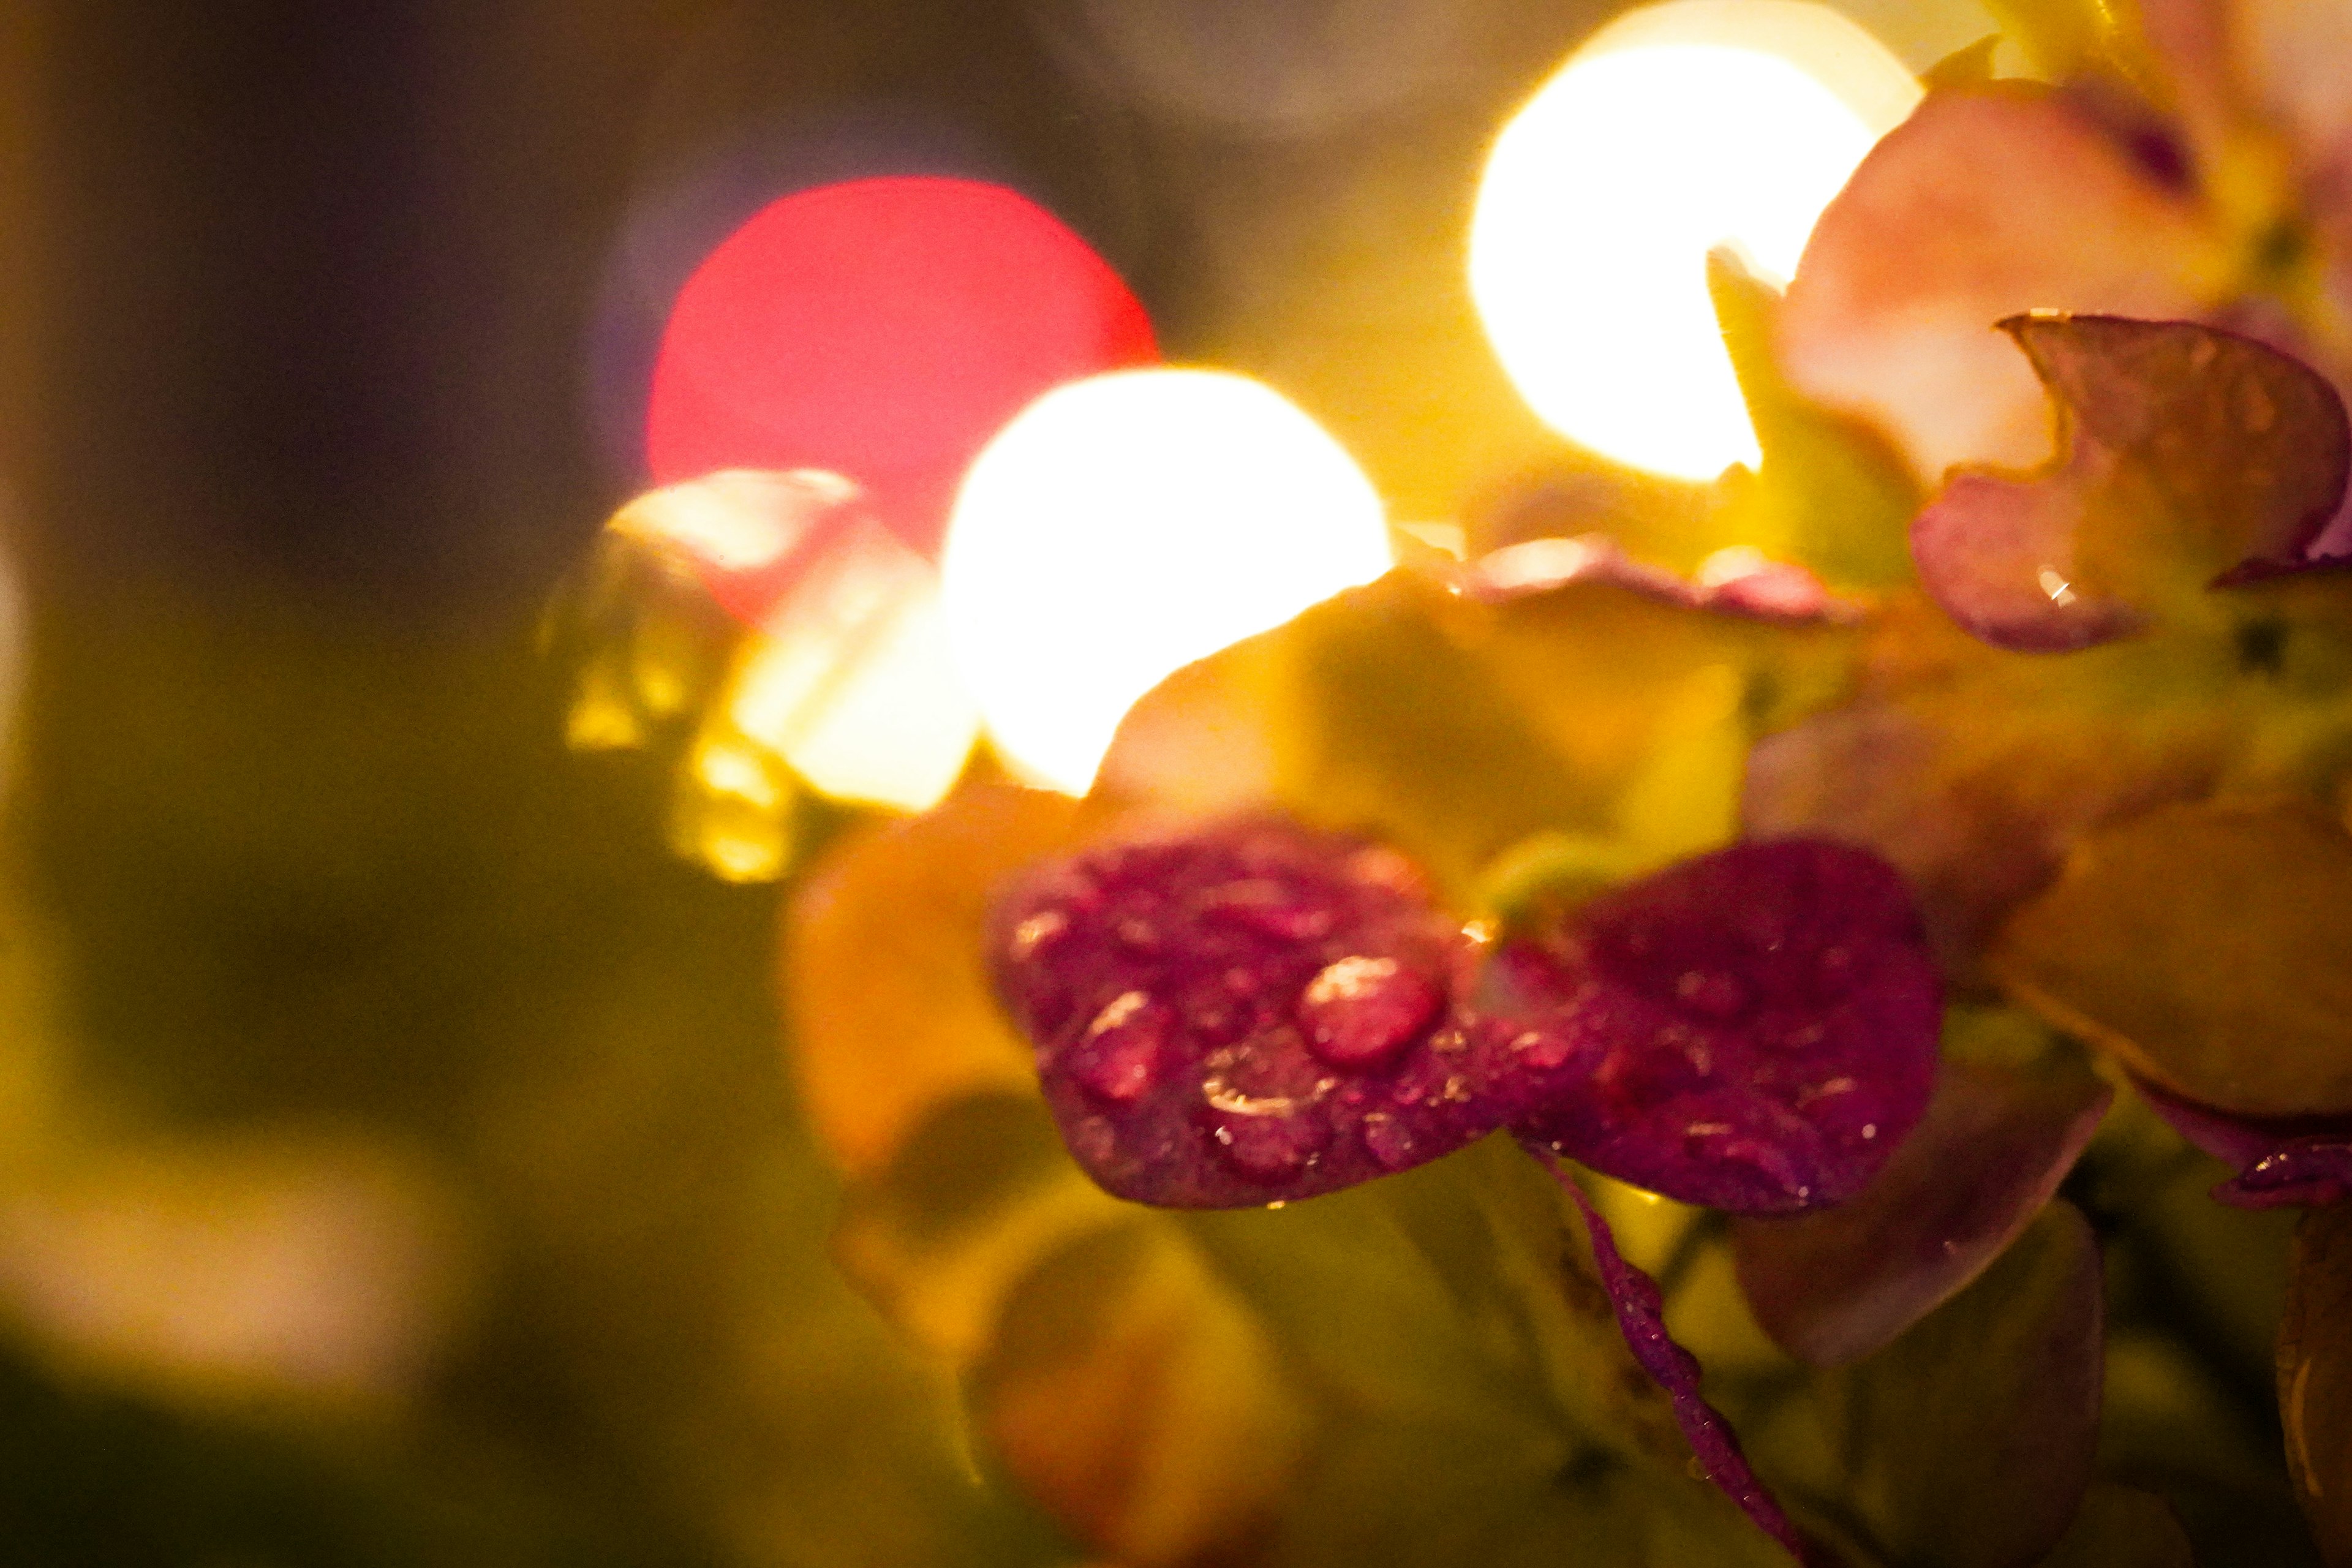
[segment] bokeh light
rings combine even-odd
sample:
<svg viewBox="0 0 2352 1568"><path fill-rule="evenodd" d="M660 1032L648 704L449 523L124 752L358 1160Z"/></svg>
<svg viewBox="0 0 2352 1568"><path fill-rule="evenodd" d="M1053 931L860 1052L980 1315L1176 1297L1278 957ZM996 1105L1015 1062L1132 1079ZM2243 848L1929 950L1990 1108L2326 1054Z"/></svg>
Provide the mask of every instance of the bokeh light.
<svg viewBox="0 0 2352 1568"><path fill-rule="evenodd" d="M646 411L646 459L655 481L666 484L727 468L821 468L846 475L866 490L871 509L919 552L933 553L957 483L980 447L1026 403L1052 386L1106 370L1153 362L1157 352L1149 319L1116 271L1051 214L1009 188L974 180L921 176L856 179L796 192L772 203L712 251L681 288L663 337Z"/></svg>
<svg viewBox="0 0 2352 1568"><path fill-rule="evenodd" d="M774 748L810 785L830 796L922 810L936 802L952 784L979 732L979 712L955 671L941 615L938 569L881 526L860 519L779 605L761 637L752 645L728 700L728 716L740 732Z"/></svg>
<svg viewBox="0 0 2352 1568"><path fill-rule="evenodd" d="M688 770L694 796L680 846L733 879L761 879L780 870L789 850L791 805L802 784L833 797L923 810L951 785L978 734L978 711L952 666L940 613L939 568L872 516L861 489L839 474L807 469L776 472L735 469L667 487L636 499L612 519L611 532L686 563L728 611L752 625L697 736ZM648 704L664 712L685 706L688 673L667 679L658 658L636 659L630 684L677 686L678 696ZM632 721L616 731L632 742L643 727ZM680 642L676 655L691 661L695 648Z"/></svg>
<svg viewBox="0 0 2352 1568"><path fill-rule="evenodd" d="M1783 280L1792 272L1814 221L1876 139L1906 116L1922 90L1900 61L1844 16L1801 0L1684 0L1633 13L1595 37L1511 121L1495 144L1479 192L1469 246L1471 290L1499 360L1537 414L1562 434L1620 460L1670 476L1707 480L1734 462L1756 462L1759 450L1706 289L1705 256L1717 244L1735 244L1759 270Z"/></svg>
<svg viewBox="0 0 2352 1568"><path fill-rule="evenodd" d="M1074 794L1087 789L1125 710L1171 671L1389 569L1391 556L1381 500L1349 456L1307 415L1268 387L1234 374L1161 368L1106 375L1054 391L1023 412L981 455L958 498L941 565L948 622L959 666L1001 751L1039 781Z"/></svg>

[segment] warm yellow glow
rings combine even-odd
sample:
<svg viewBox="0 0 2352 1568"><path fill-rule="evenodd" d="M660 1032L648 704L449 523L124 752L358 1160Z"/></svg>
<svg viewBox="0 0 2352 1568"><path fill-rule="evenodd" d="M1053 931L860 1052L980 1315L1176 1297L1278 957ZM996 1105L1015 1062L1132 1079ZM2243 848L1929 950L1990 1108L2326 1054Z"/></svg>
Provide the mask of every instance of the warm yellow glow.
<svg viewBox="0 0 2352 1568"><path fill-rule="evenodd" d="M879 524L861 521L845 531L775 609L729 691L725 715L736 731L781 754L798 775L824 795L920 810L937 802L953 783L979 731L979 712L954 669L941 616L937 570Z"/></svg>
<svg viewBox="0 0 2352 1568"><path fill-rule="evenodd" d="M677 545L722 572L743 572L768 565L801 544L822 518L857 495L856 487L842 477L819 469L783 471L729 470L651 491L634 500L613 517L608 527L624 535Z"/></svg>
<svg viewBox="0 0 2352 1568"><path fill-rule="evenodd" d="M1100 376L1051 392L1026 409L984 449L965 480L951 520L942 566L948 623L959 665L1002 752L1041 782L1074 794L1087 789L1126 709L1174 668L1286 620L1322 597L1381 575L1391 564L1381 502L1346 451L1305 414L1269 388L1236 374L1154 368Z"/></svg>
<svg viewBox="0 0 2352 1568"><path fill-rule="evenodd" d="M1703 480L1759 454L1706 289L1705 256L1717 244L1737 245L1759 270L1783 279L1792 273L1812 224L1875 140L1908 114L1921 89L1899 61L1856 25L1825 7L1795 0L1681 0L1631 13L1596 37L1536 94L1496 140L1480 190L1470 240L1471 291L1500 361L1537 414L1562 434L1622 461L1666 474Z"/></svg>

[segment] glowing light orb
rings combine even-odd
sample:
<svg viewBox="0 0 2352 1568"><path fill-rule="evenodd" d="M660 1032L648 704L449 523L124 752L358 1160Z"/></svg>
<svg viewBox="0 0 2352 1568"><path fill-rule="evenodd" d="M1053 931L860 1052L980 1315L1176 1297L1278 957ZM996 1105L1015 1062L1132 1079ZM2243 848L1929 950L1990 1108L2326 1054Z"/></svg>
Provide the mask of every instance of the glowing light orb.
<svg viewBox="0 0 2352 1568"><path fill-rule="evenodd" d="M772 203L713 251L683 286L667 323L651 382L646 450L654 480L663 485L728 468L834 470L857 482L877 513L918 552L933 553L958 480L987 438L1038 394L1069 380L1157 359L1151 328L1139 305L1112 268L1052 215L1008 188L940 176L860 179L802 191Z"/></svg>
<svg viewBox="0 0 2352 1568"><path fill-rule="evenodd" d="M1001 751L1040 781L1075 795L1087 789L1126 709L1176 668L1284 621L1330 594L1380 576L1391 564L1381 502L1346 451L1304 413L1268 387L1232 374L1171 368L1108 374L1052 392L1026 409L982 452L957 500L941 564L948 626L960 668Z"/></svg>
<svg viewBox="0 0 2352 1568"><path fill-rule="evenodd" d="M1499 359L1537 415L1561 433L1617 459L1667 475L1706 480L1733 462L1756 462L1759 449L1706 291L1705 256L1717 244L1736 244L1760 270L1783 279L1791 274L1814 221L1876 139L1907 115L1922 89L1896 58L1850 20L1803 0L1685 0L1632 13L1597 36L1536 94L1497 138L1481 184L1469 243L1470 289Z"/></svg>

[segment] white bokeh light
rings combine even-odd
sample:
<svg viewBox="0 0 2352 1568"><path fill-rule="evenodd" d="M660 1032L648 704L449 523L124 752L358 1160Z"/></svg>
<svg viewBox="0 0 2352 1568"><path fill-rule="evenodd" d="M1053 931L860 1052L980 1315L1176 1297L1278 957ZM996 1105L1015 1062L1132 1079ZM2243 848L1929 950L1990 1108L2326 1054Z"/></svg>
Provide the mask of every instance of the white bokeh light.
<svg viewBox="0 0 2352 1568"><path fill-rule="evenodd" d="M1536 94L1497 138L1480 188L1470 239L1471 293L1500 361L1536 414L1562 434L1622 461L1667 475L1707 480L1733 462L1756 462L1757 447L1706 289L1706 253L1727 242L1777 280L1791 275L1814 221L1877 138L1906 116L1921 89L1900 62L1850 20L1802 0L1682 0L1633 13L1597 36Z"/></svg>
<svg viewBox="0 0 2352 1568"><path fill-rule="evenodd" d="M1127 708L1175 668L1285 620L1335 592L1379 577L1391 563L1381 502L1350 457L1303 412L1267 387L1239 375L1199 370L1149 369L1102 375L1055 390L1034 403L992 440L970 470L953 511L941 566L949 630L961 670L1001 752L1039 782L1076 794L1087 789Z"/></svg>

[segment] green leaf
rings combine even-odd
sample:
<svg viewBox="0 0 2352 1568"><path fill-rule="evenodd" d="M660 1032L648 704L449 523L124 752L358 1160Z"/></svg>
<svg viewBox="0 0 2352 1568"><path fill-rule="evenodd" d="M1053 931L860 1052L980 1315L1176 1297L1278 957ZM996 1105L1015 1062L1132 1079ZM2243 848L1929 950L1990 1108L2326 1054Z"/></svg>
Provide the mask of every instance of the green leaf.
<svg viewBox="0 0 2352 1568"><path fill-rule="evenodd" d="M2010 994L2055 1024L2112 1050L2149 1079L2189 1099L2246 1115L2352 1110L2352 928L2338 914L2352 905L2352 837L2310 802L2268 805L2182 805L2161 807L2084 840L2062 879L2011 921L1990 962Z"/></svg>
<svg viewBox="0 0 2352 1568"><path fill-rule="evenodd" d="M2090 1489L2074 1521L2054 1552L2042 1563L2041 1568L2194 1568L2190 1542L2168 1506L2155 1495L2126 1487L2102 1483Z"/></svg>
<svg viewBox="0 0 2352 1568"><path fill-rule="evenodd" d="M1635 869L1711 846L1732 832L1742 755L1752 737L1841 695L1851 658L1852 632L1835 626L1780 624L1685 609L1611 582L1579 582L1496 605L1450 594L1435 581L1401 571L1176 673L1132 710L1105 763L1097 792L1109 798L1202 812L1277 805L1313 824L1382 837L1421 858L1462 903L1475 902L1481 872L1501 851L1548 833L1623 849Z"/></svg>
<svg viewBox="0 0 2352 1568"><path fill-rule="evenodd" d="M2277 1362L2279 1395L2289 1463L2299 1500L2330 1568L2352 1563L2352 1205L2338 1205L2307 1215L2297 1236L2289 1298L2280 1333Z"/></svg>
<svg viewBox="0 0 2352 1568"><path fill-rule="evenodd" d="M2091 1479L2100 1400L2102 1335L2101 1279L2097 1247L2079 1212L2063 1203L2052 1205L1977 1281L1870 1359L1817 1379L1754 1444L1762 1458L1782 1454L1809 1463L1809 1474L1793 1483L1839 1500L1850 1521L1895 1561L1922 1568L2029 1568L2059 1543Z"/></svg>
<svg viewBox="0 0 2352 1568"><path fill-rule="evenodd" d="M2007 37L2017 43L2038 75L2057 82L2101 69L2118 70L2130 64L2126 75L2145 75L2146 46L2122 26L2116 6L2105 0L1985 0L1985 8Z"/></svg>
<svg viewBox="0 0 2352 1568"><path fill-rule="evenodd" d="M1736 469L1724 489L1729 535L1773 558L1802 563L1834 587L1873 590L1906 583L1912 574L1906 526L1923 500L1902 456L1864 422L1828 410L1796 393L1780 370L1774 349L1781 291L1751 271L1733 249L1721 247L1708 254L1709 293L1762 451L1760 468L1753 475Z"/></svg>

